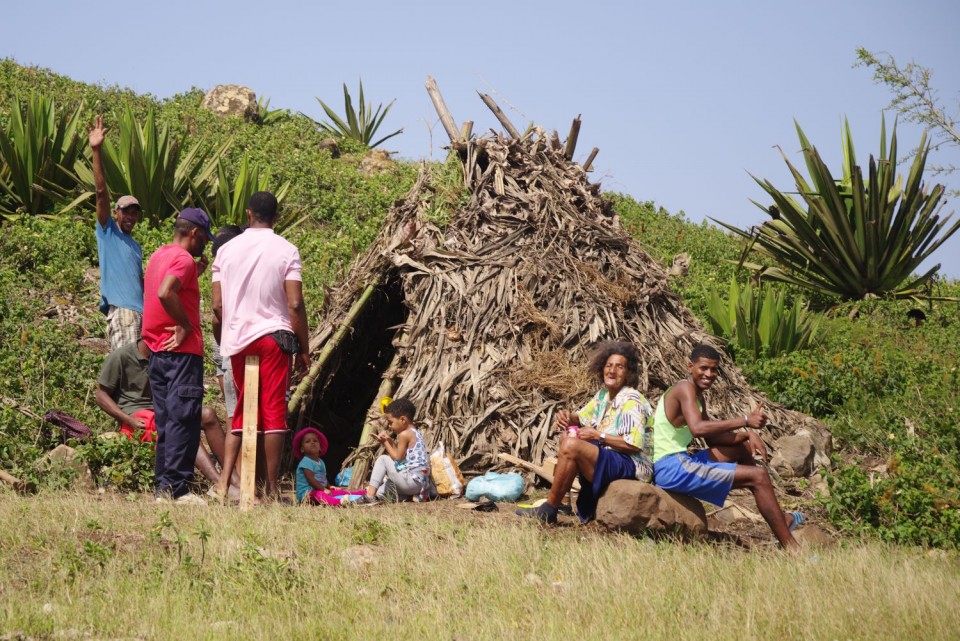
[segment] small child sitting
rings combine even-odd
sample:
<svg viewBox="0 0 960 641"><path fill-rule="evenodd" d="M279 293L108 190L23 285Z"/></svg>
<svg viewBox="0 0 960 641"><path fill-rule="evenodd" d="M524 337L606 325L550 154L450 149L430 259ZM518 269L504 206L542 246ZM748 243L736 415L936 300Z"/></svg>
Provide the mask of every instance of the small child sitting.
<svg viewBox="0 0 960 641"><path fill-rule="evenodd" d="M324 461L320 458L327 452L328 444L326 437L315 428L309 427L299 430L293 440L293 451L299 462L296 472L296 496L298 503L306 503L314 505L343 505L363 497L364 491L353 492L329 486Z"/></svg>
<svg viewBox="0 0 960 641"><path fill-rule="evenodd" d="M386 431L372 436L383 445L387 453L378 457L374 465L364 499L365 503L372 503L389 497L398 500L415 497L425 500L434 494L430 478L430 463L424 440L420 432L414 426L414 406L407 398L395 399L384 408L384 415L390 431L397 438L395 443L391 438L391 434Z"/></svg>

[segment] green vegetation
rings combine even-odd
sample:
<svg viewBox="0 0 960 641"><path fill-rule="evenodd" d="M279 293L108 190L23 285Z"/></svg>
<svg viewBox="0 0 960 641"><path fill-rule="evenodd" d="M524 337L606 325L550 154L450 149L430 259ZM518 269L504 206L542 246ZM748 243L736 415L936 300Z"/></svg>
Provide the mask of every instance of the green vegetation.
<svg viewBox="0 0 960 641"><path fill-rule="evenodd" d="M820 317L809 313L800 299L795 300L791 306L787 305L787 295L783 288L755 286L749 282L742 288L735 278L731 278L728 299L724 300L714 292L710 292L708 300L708 320L714 334L729 339L733 354L744 352L754 357L773 357L803 348L813 343L820 325Z"/></svg>
<svg viewBox="0 0 960 641"><path fill-rule="evenodd" d="M753 243L753 248L776 263L776 267L748 264L760 277L793 284L814 291L844 299L860 299L871 296L914 297L923 293L921 289L939 269L939 264L918 276L914 272L934 251L960 227L960 219L948 227L949 215L941 221L939 204L944 191L943 185L936 185L928 192L921 180L929 148L924 135L905 182L896 173L897 143L895 126L888 147L885 125L881 127L879 161L870 156L867 180L857 164L849 125L845 124L842 140L844 158L842 179L837 181L797 124L797 130L811 183L783 156L793 175L803 204L765 180L755 179L775 202L770 208L754 202L772 217L756 233L720 223Z"/></svg>
<svg viewBox="0 0 960 641"><path fill-rule="evenodd" d="M55 99L34 92L25 102L16 97L8 114L5 128L0 129L0 214L7 218L20 214L36 215L48 211L55 200L65 198L77 182L69 172L81 156L85 142L79 130L80 117L83 107L78 105L71 113L58 111Z"/></svg>
<svg viewBox="0 0 960 641"><path fill-rule="evenodd" d="M374 112L371 103L365 102L362 80L359 84L359 111L353 106L352 99L345 83L343 84L345 121L330 107L318 97L317 100L325 112L330 122L317 123L321 130L328 133L336 138L353 140L367 147L372 148L376 147L390 138L402 133L402 128L374 141L373 140L383 121L393 104L393 101L385 107L380 103Z"/></svg>
<svg viewBox="0 0 960 641"><path fill-rule="evenodd" d="M905 116L908 121L921 124L930 132L933 139L931 148L934 152L943 146L960 146L960 100L954 99L955 105L942 103L932 82L933 71L919 64L911 62L901 66L891 55L885 52L871 52L864 48L857 48L857 66L865 66L872 69L874 82L887 86L895 94L887 107ZM948 174L959 170L954 165L930 167L931 172ZM950 195L960 195L955 189Z"/></svg>
<svg viewBox="0 0 960 641"><path fill-rule="evenodd" d="M923 302L924 322L918 326L907 316L915 302L882 298L845 303L819 292L811 305L827 310L815 343L778 355L743 349L733 350L738 366L770 399L822 419L832 429L838 447L824 508L841 532L904 544L955 548L960 540L960 307L946 300ZM252 168L259 168L256 183L276 191L289 184L281 215L299 222L284 232L304 256L306 306L315 324L324 288L338 281L353 258L374 239L390 206L408 190L417 173L417 164L400 162L369 177L359 170L363 147L335 159L318 145L326 135L310 119L298 114L264 125L215 116L200 108L203 93L196 89L162 101L117 88L88 86L45 71L0 61L0 130L6 130L17 95L55 95L59 105L85 105L79 116L84 123L103 112L115 147L121 134L108 115L128 111L142 124L152 110L158 132L166 128L172 140L203 139L215 150L232 141L218 162L217 181L229 182L231 207L240 202L235 192L252 182ZM86 201L67 214L59 213L77 194L54 197L34 215L3 223L0 248L0 468L45 488L60 488L69 478L36 470L35 461L60 440L35 417L53 409L64 410L102 433L114 427L93 402L93 387L103 358L95 343L104 336L104 318L96 311L98 292L92 202ZM678 253L690 254L690 271L669 281L693 313L708 324L710 299L729 290L733 278L742 293L748 285L747 273L736 265L748 244L741 238L624 195L608 194L622 222L652 257L668 265ZM83 447L99 484L133 490L149 487L150 447L115 441L96 441ZM430 222L443 226L466 198L457 160L428 167L437 180L425 209ZM172 236L172 219L139 225L133 233L147 256ZM779 285L775 305L783 304L783 318L810 294L797 285ZM342 535L357 540L390 541L390 533L367 523ZM959 283L935 278L927 284L939 298L960 298ZM63 567L85 563L85 543L79 541ZM35 614L18 609L17 626L28 627ZM772 258L759 255L753 262L773 268ZM209 280L202 280L204 300L209 300ZM207 401L214 402L218 393L211 383Z"/></svg>

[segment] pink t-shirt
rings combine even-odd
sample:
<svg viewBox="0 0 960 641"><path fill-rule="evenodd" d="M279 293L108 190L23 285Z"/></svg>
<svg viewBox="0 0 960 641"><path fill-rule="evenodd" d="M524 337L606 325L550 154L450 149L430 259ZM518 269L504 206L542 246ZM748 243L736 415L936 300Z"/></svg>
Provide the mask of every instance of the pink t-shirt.
<svg viewBox="0 0 960 641"><path fill-rule="evenodd" d="M170 244L159 248L149 259L144 278L144 307L142 323L142 338L150 350L155 352L164 351L162 345L173 334L165 328L177 325L163 307L158 295L159 288L166 275L174 275L180 282L180 289L177 294L189 320L194 330L174 352L204 355L200 324L200 294L198 284L197 265L193 257L182 246Z"/></svg>
<svg viewBox="0 0 960 641"><path fill-rule="evenodd" d="M268 228L250 228L219 249L212 268L212 280L220 283L222 299L222 321L221 352L224 357L232 356L260 337L281 329L292 330L289 317L284 281L302 281L302 266L297 248Z"/></svg>

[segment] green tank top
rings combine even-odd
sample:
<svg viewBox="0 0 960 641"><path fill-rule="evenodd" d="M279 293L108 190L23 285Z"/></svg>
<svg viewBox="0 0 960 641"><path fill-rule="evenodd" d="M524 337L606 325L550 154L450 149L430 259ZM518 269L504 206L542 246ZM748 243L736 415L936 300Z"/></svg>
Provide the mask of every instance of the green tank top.
<svg viewBox="0 0 960 641"><path fill-rule="evenodd" d="M693 437L687 425L676 427L669 421L665 411L665 400L672 387L666 390L659 400L653 418L653 444L654 454L653 463L666 456L680 452L685 452ZM697 401L698 407L702 410L702 406L698 398Z"/></svg>

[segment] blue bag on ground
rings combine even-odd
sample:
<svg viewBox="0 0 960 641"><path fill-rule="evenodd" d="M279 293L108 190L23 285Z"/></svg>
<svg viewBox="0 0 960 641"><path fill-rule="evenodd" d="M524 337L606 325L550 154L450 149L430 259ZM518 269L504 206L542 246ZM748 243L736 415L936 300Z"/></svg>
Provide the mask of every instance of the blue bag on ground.
<svg viewBox="0 0 960 641"><path fill-rule="evenodd" d="M466 487L465 496L468 501L477 501L482 498L486 498L492 501L511 502L516 502L522 494L525 487L525 481L519 473L511 473L503 474L491 471L482 476L470 480Z"/></svg>

